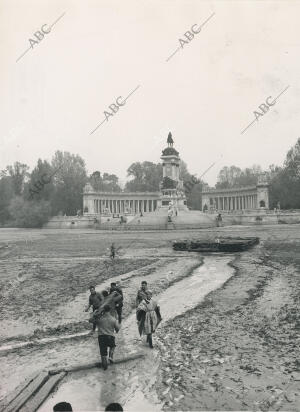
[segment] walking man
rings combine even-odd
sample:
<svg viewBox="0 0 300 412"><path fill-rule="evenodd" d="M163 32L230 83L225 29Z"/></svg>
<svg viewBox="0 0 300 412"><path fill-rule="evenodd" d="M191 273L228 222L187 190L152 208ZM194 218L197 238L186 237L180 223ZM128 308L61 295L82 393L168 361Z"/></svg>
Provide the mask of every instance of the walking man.
<svg viewBox="0 0 300 412"><path fill-rule="evenodd" d="M109 305L104 305L103 309L104 313L96 317L96 322L98 330L98 340L100 352L102 366L105 371L108 366L108 360L113 364L113 356L116 345L115 344L115 331L116 333L120 330L120 326L116 318L111 315L110 312L111 309Z"/></svg>
<svg viewBox="0 0 300 412"><path fill-rule="evenodd" d="M90 309L91 305L94 313L100 307L102 302L103 302L103 296L95 290L95 286L90 286L90 290L89 303L85 310L86 312ZM96 323L93 323L93 329L91 330L95 331L96 327Z"/></svg>
<svg viewBox="0 0 300 412"><path fill-rule="evenodd" d="M115 258L115 255L116 251L114 243L113 242L110 248L110 258L113 259Z"/></svg>
<svg viewBox="0 0 300 412"><path fill-rule="evenodd" d="M216 218L217 227L223 226L222 225L222 217L220 213L219 213Z"/></svg>
<svg viewBox="0 0 300 412"><path fill-rule="evenodd" d="M112 281L110 289L109 294L111 294L114 292L116 292L122 297L120 301L115 304L115 308L118 316L118 321L121 325L122 319L123 300L123 293L120 287L117 287L117 285L114 281L113 283Z"/></svg>
<svg viewBox="0 0 300 412"><path fill-rule="evenodd" d="M147 337L147 341L151 349L153 348L152 335L155 331L158 325L162 320L159 307L156 301L152 299L152 292L148 290L148 297L142 300L137 309L136 313L138 324L138 329L141 337L144 333Z"/></svg>
<svg viewBox="0 0 300 412"><path fill-rule="evenodd" d="M142 301L142 300L147 298L148 296L148 290L147 281L142 281L141 284L141 288L138 290L136 300L136 306L137 308Z"/></svg>

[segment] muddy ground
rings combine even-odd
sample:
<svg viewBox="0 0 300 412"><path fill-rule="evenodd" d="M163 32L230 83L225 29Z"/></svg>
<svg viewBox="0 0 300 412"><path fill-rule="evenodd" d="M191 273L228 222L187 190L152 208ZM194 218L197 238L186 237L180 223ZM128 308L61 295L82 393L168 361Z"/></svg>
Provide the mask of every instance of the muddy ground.
<svg viewBox="0 0 300 412"><path fill-rule="evenodd" d="M79 402L76 410L97 410L112 398L118 398L130 410L249 410L299 410L299 352L296 332L299 309L300 231L299 225L237 227L181 232L114 233L78 230L0 230L0 275L1 298L0 309L1 346L25 340L36 341L40 338L87 330L90 326L83 311L88 294L87 289L90 283L105 287L111 279L120 280L125 292L124 330L119 342L120 356L124 353L124 346L146 349L146 358L143 364L136 362L120 365L121 377L115 365L104 378L103 372L97 370L69 376L49 401L48 406L63 395L73 396L76 405L75 387L81 388L80 398L85 399L86 409ZM199 299L200 305L182 306L179 312L169 313L155 336L156 348L151 353L137 336L129 341L128 337L133 336L132 321L135 292L141 280L146 278L168 312L172 286L178 286L205 262L205 256L171 251L171 240L192 237L213 238L219 234L255 235L261 238L261 244L248 252L230 255L232 275L224 284L212 285L212 291ZM25 348L0 352L2 368L0 375L1 384L0 397L16 386L34 368L40 368L89 360L98 360L98 349L93 337L81 337L59 345L53 343L46 346L33 345ZM108 248L113 240L120 249L116 262L110 262ZM93 390L98 394L92 403L88 394ZM183 297L188 301L190 296L185 296L185 283L181 284Z"/></svg>
<svg viewBox="0 0 300 412"><path fill-rule="evenodd" d="M164 403L164 410L193 410L197 404L197 410L285 410L299 410L300 405L299 392L300 385L299 362L300 357L299 344L299 297L300 293L299 280L299 244L281 246L280 251L272 241L267 241L262 249L257 247L256 253L246 252L232 261L237 273L219 289L209 294L201 305L170 322L158 334L161 345L162 363L156 385L160 398Z"/></svg>

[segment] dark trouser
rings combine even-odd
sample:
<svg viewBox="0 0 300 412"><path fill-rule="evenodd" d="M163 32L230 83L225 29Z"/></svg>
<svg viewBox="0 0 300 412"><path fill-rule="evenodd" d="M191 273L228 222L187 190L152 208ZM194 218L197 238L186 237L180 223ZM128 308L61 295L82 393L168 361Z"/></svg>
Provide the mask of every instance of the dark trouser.
<svg viewBox="0 0 300 412"><path fill-rule="evenodd" d="M118 322L121 323L122 321L122 312L123 306L116 306L116 311L118 315Z"/></svg>
<svg viewBox="0 0 300 412"><path fill-rule="evenodd" d="M97 330L96 329L96 322L93 322L93 331ZM93 312L94 312L99 308L93 308Z"/></svg>
<svg viewBox="0 0 300 412"><path fill-rule="evenodd" d="M147 334L147 340L146 340L149 344L150 348L153 348L152 338L152 334Z"/></svg>
<svg viewBox="0 0 300 412"><path fill-rule="evenodd" d="M115 348L115 337L110 335L99 335L98 338L99 347L101 356L106 356L108 355L107 350L109 348Z"/></svg>

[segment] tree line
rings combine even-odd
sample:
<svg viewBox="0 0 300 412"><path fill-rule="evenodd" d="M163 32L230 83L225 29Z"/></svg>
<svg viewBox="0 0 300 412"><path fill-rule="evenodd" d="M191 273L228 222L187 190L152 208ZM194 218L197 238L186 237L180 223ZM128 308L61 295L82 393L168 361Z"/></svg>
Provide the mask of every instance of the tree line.
<svg viewBox="0 0 300 412"><path fill-rule="evenodd" d="M0 172L0 226L33 227L41 227L51 216L60 215L72 216L82 213L82 198L84 187L88 182L96 191L117 192L132 192L159 191L162 186L174 189L177 185L168 179L163 179L163 169L161 164L148 161L132 163L127 170L128 180L123 189L120 184L119 179L115 174L103 173L96 171L89 175L86 168L85 162L80 156L66 152L56 151L50 162L46 160L38 159L37 164L30 173L30 167L17 161ZM220 170L215 188L232 188L257 184L258 176L264 173L269 182L270 208L277 207L279 201L282 209L293 209L300 208L300 137L295 145L288 151L283 167L272 165L264 172L258 164L246 169L241 169L235 166L224 167ZM188 206L192 209L201 210L201 194L204 181L189 173L186 163L181 161L180 176L184 183Z"/></svg>

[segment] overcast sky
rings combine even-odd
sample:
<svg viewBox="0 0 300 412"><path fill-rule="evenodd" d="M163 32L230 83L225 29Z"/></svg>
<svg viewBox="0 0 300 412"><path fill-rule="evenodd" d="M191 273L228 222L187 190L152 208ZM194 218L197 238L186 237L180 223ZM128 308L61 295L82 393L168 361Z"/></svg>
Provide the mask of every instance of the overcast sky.
<svg viewBox="0 0 300 412"><path fill-rule="evenodd" d="M124 182L128 166L135 161L158 161L169 130L173 135L175 146L191 172L200 176L212 163L217 162L204 177L209 184L215 184L218 170L225 165L235 165L243 168L258 163L265 169L271 164L282 164L287 151L299 138L300 82L300 3L296 1L209 1L77 0L0 0L0 170L16 161L27 163L32 169L39 158L50 160L56 150L68 151L84 158L89 174L96 170L117 174ZM254 112L271 95L272 100L285 90L271 108L245 131L241 133L255 118ZM120 109L91 134L98 124L105 119L104 111L112 112L108 106L116 101L122 102L134 89L135 91ZM29 38L36 40L34 33L43 27L45 31L61 17L41 41L30 46ZM193 26L195 31L210 17L190 42L184 35ZM167 62L168 57L180 46L179 38L187 41ZM28 49L27 53L15 62Z"/></svg>

